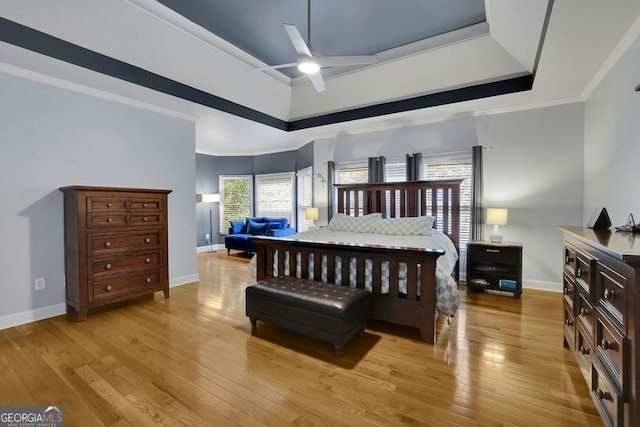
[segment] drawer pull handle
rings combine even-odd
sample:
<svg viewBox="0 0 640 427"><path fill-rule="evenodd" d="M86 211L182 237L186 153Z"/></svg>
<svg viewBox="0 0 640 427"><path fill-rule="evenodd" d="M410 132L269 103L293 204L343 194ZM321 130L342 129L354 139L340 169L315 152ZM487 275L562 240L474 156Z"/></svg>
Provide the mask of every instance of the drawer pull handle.
<svg viewBox="0 0 640 427"><path fill-rule="evenodd" d="M570 264L574 262L575 260L575 258L573 258L567 255L565 258L565 264Z"/></svg>
<svg viewBox="0 0 640 427"><path fill-rule="evenodd" d="M151 259L150 258L146 258L145 261L145 263L150 263Z"/></svg>
<svg viewBox="0 0 640 427"><path fill-rule="evenodd" d="M568 295L570 294L570 290L569 288L565 288L564 293L566 294L564 295Z"/></svg>
<svg viewBox="0 0 640 427"><path fill-rule="evenodd" d="M568 326L573 326L574 322L571 320L570 319L566 319L565 321L565 325Z"/></svg>
<svg viewBox="0 0 640 427"><path fill-rule="evenodd" d="M106 207L107 206L108 207L112 207L112 203L107 203Z"/></svg>
<svg viewBox="0 0 640 427"><path fill-rule="evenodd" d="M112 290L112 286L110 285L109 284L106 288L106 291L110 291Z"/></svg>
<svg viewBox="0 0 640 427"><path fill-rule="evenodd" d="M612 397L610 393L606 391L604 391L599 388L596 390L596 394L599 400L612 400Z"/></svg>
<svg viewBox="0 0 640 427"><path fill-rule="evenodd" d="M500 253L500 250L498 249L486 249L486 252L495 253Z"/></svg>
<svg viewBox="0 0 640 427"><path fill-rule="evenodd" d="M579 349L579 352L584 355L590 353L590 350L581 345Z"/></svg>
<svg viewBox="0 0 640 427"><path fill-rule="evenodd" d="M143 217L143 221L148 221L148 218L147 217Z"/></svg>
<svg viewBox="0 0 640 427"><path fill-rule="evenodd" d="M603 294L604 298L608 300L613 298L615 296L615 292L613 290L609 289L605 289Z"/></svg>
<svg viewBox="0 0 640 427"><path fill-rule="evenodd" d="M585 316L587 316L591 314L591 310L585 308L581 308L580 311L580 315Z"/></svg>
<svg viewBox="0 0 640 427"><path fill-rule="evenodd" d="M151 278L146 278L146 283L151 283Z"/></svg>
<svg viewBox="0 0 640 427"><path fill-rule="evenodd" d="M108 218L107 221L107 222L111 223L112 222L112 218Z"/></svg>
<svg viewBox="0 0 640 427"><path fill-rule="evenodd" d="M150 243L151 239L150 241L150 238L146 238L145 241L145 243Z"/></svg>
<svg viewBox="0 0 640 427"><path fill-rule="evenodd" d="M583 274L583 270L579 267L578 266L577 271L576 273L577 277L581 277Z"/></svg>
<svg viewBox="0 0 640 427"><path fill-rule="evenodd" d="M145 209L147 207L147 203L143 203L142 207L143 206Z"/></svg>
<svg viewBox="0 0 640 427"><path fill-rule="evenodd" d="M617 343L605 340L606 339L602 339L601 343L601 347L605 350L609 350L609 349L613 350L617 350Z"/></svg>
<svg viewBox="0 0 640 427"><path fill-rule="evenodd" d="M104 243L105 248L106 247L110 247L111 246L111 242L108 241Z"/></svg>
<svg viewBox="0 0 640 427"><path fill-rule="evenodd" d="M111 263L110 265L109 263L105 265L105 269L111 269L112 265L111 267Z"/></svg>

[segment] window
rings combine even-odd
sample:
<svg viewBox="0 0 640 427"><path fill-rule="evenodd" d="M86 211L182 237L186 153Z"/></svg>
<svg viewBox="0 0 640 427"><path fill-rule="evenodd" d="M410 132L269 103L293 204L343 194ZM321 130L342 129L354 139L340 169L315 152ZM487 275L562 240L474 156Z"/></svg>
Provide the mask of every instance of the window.
<svg viewBox="0 0 640 427"><path fill-rule="evenodd" d="M406 182L406 161L398 161L394 160L392 161L387 161L385 169L386 182Z"/></svg>
<svg viewBox="0 0 640 427"><path fill-rule="evenodd" d="M226 234L230 225L230 220L243 220L247 217L251 217L252 209L253 180L251 176L243 176L221 175L219 179L220 181L220 207L221 211L220 218L220 229L221 233Z"/></svg>
<svg viewBox="0 0 640 427"><path fill-rule="evenodd" d="M297 172L297 231L299 232L308 230L310 221L306 219L306 208L313 206L313 199L312 195L313 191L313 179L312 167L308 167Z"/></svg>
<svg viewBox="0 0 640 427"><path fill-rule="evenodd" d="M343 184L366 183L368 182L368 165L365 163L342 163L336 165L336 183ZM359 206L357 206L359 216L363 214L363 210L362 197L359 200ZM350 207L355 208L355 202L351 194ZM337 194L334 188L334 200L337 200ZM352 209L351 215L355 215L355 209Z"/></svg>
<svg viewBox="0 0 640 427"><path fill-rule="evenodd" d="M464 152L440 156L423 156L424 172L425 180L464 179L460 188L460 236L459 247L461 252L466 251L466 244L470 239L471 217L472 172L471 153Z"/></svg>
<svg viewBox="0 0 640 427"><path fill-rule="evenodd" d="M344 163L336 165L336 182L342 184L364 183L368 183L368 167L366 163L354 164L350 164Z"/></svg>
<svg viewBox="0 0 640 427"><path fill-rule="evenodd" d="M296 226L294 211L295 206L294 201L294 179L295 175L292 171L287 173L283 173L259 175L256 176L256 216L261 217L282 217L287 218L292 227Z"/></svg>

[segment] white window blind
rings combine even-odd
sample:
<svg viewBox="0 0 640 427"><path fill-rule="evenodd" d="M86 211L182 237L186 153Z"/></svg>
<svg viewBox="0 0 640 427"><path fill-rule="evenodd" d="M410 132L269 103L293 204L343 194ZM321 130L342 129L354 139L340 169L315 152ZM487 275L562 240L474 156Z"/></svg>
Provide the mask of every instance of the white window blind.
<svg viewBox="0 0 640 427"><path fill-rule="evenodd" d="M430 180L463 179L460 189L460 236L459 247L461 252L466 252L466 244L470 240L471 216L472 171L471 152L463 152L461 153L454 153L438 156L423 156L424 173L425 179Z"/></svg>
<svg viewBox="0 0 640 427"><path fill-rule="evenodd" d="M406 162L396 162L398 161L390 162L388 160L385 168L386 182L402 182L406 181Z"/></svg>
<svg viewBox="0 0 640 427"><path fill-rule="evenodd" d="M247 217L251 216L252 211L253 179L252 175L221 175L219 178L221 216L220 214L220 232L226 234L230 225L230 220L243 220Z"/></svg>
<svg viewBox="0 0 640 427"><path fill-rule="evenodd" d="M294 211L294 182L295 174L292 172L274 174L256 175L256 216L261 217L280 217L287 218L292 227L296 226Z"/></svg>
<svg viewBox="0 0 640 427"><path fill-rule="evenodd" d="M313 206L313 177L312 168L308 167L297 172L297 231L299 232L308 230L310 221L306 219L306 209Z"/></svg>
<svg viewBox="0 0 640 427"><path fill-rule="evenodd" d="M336 165L336 183L345 184L364 183L368 183L368 165L365 163L340 163ZM352 208L351 215L355 216L355 203L353 195L351 195L350 205ZM359 200L359 207L357 205L358 215L363 215L363 208L362 197ZM334 201L337 194L334 189ZM336 202L334 209L338 207Z"/></svg>

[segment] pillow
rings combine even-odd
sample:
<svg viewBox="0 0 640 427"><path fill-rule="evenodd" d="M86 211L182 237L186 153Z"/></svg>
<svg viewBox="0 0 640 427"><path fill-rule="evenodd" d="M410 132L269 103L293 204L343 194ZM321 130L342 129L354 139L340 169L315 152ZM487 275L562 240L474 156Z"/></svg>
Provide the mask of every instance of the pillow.
<svg viewBox="0 0 640 427"><path fill-rule="evenodd" d="M286 218L271 218L265 217L263 222L267 222L269 225L269 229L282 229L287 228L288 224L288 219Z"/></svg>
<svg viewBox="0 0 640 427"><path fill-rule="evenodd" d="M242 234L245 230L245 222L241 220L231 220L230 222L231 234Z"/></svg>
<svg viewBox="0 0 640 427"><path fill-rule="evenodd" d="M388 218L380 218L373 224L371 233L375 234L394 235L432 235L432 229L434 218L430 216L422 216L420 217Z"/></svg>
<svg viewBox="0 0 640 427"><path fill-rule="evenodd" d="M262 223L256 222L252 220L249 220L247 224L247 232L248 234L257 235L265 235L268 227L268 223Z"/></svg>
<svg viewBox="0 0 640 427"><path fill-rule="evenodd" d="M275 221L270 221L266 224L268 225L266 233L269 234L274 230L284 229L286 227L282 226L285 225L281 222Z"/></svg>
<svg viewBox="0 0 640 427"><path fill-rule="evenodd" d="M328 230L337 231L365 233L370 233L374 222L382 217L380 213L375 213L358 217L354 217L341 213L335 214L327 226Z"/></svg>

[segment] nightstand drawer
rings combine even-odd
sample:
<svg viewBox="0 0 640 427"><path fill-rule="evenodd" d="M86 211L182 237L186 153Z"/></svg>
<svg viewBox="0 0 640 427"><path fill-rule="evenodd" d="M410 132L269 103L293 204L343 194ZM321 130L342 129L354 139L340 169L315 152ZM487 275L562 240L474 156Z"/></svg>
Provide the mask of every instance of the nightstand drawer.
<svg viewBox="0 0 640 427"><path fill-rule="evenodd" d="M479 262L502 263L514 264L519 262L520 256L520 252L519 248L488 246L469 246L469 255L472 256L475 261Z"/></svg>

